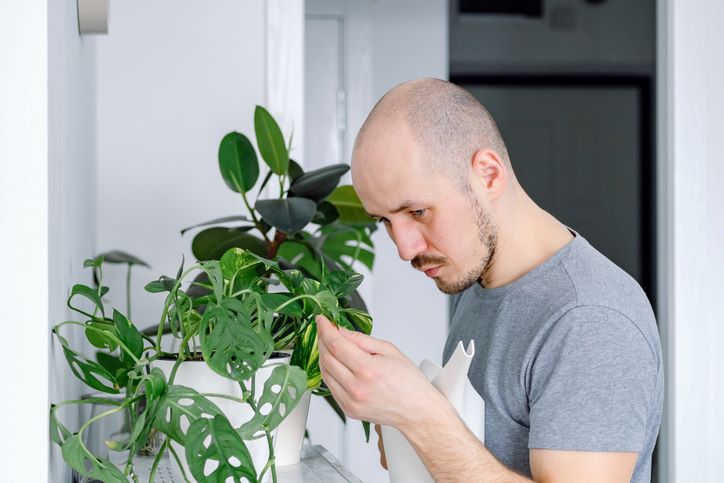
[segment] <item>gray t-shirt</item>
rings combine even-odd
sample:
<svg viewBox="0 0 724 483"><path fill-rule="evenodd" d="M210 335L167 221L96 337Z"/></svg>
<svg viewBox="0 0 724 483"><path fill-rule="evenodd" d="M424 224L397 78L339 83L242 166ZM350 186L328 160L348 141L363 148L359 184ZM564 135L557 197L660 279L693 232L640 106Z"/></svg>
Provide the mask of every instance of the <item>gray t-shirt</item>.
<svg viewBox="0 0 724 483"><path fill-rule="evenodd" d="M478 283L454 297L452 322L443 358L446 363L458 341L474 339L476 351L469 373L470 382L485 401L485 445L495 457L510 469L530 477L529 448L589 451L622 451L639 453L631 482L650 482L652 453L659 429L663 407L663 369L660 342L652 309L644 293L634 280L595 249L578 234L574 239L548 260L516 281L498 288L483 289Z"/></svg>

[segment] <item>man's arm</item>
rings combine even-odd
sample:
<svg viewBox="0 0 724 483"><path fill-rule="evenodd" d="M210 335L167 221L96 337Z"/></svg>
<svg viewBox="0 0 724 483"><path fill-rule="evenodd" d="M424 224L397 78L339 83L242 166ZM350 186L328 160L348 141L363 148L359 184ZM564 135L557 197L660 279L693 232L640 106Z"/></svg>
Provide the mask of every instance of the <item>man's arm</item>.
<svg viewBox="0 0 724 483"><path fill-rule="evenodd" d="M335 328L326 318L319 316L317 322L322 376L337 401L348 416L398 428L411 443L419 456L437 482L527 482L531 481L504 466L479 442L460 419L452 406L424 377L416 366L391 344L363 334ZM538 483L599 482L629 482L635 463L637 453L577 452L532 449L530 453L533 478Z"/></svg>

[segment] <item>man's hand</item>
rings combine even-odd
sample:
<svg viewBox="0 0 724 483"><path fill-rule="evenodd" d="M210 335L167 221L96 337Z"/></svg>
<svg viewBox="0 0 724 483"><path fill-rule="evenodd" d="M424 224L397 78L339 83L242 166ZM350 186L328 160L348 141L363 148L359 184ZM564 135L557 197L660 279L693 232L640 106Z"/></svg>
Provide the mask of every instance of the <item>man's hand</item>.
<svg viewBox="0 0 724 483"><path fill-rule="evenodd" d="M340 327L339 331L325 316L317 316L317 323L321 374L326 384L345 413L352 418L395 427L401 430L427 420L429 416L438 414L441 407L449 406L449 402L430 384L419 369L391 343Z"/></svg>
<svg viewBox="0 0 724 483"><path fill-rule="evenodd" d="M378 449L380 453L380 463L383 468L387 470L388 468L384 446L383 439L381 431L381 426L375 423L374 427L376 432L378 436Z"/></svg>

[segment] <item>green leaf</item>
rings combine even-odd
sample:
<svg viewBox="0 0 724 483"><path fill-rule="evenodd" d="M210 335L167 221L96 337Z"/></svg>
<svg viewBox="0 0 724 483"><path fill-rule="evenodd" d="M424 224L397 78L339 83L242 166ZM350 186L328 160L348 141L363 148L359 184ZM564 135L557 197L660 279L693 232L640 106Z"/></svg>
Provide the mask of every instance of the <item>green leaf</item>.
<svg viewBox="0 0 724 483"><path fill-rule="evenodd" d="M356 229L349 227L342 229L334 224L323 228L325 234L318 238L310 240L310 247L320 256L324 254L346 269L352 270L351 262L358 261L371 270L374 262L374 254L371 250L371 241L363 229Z"/></svg>
<svg viewBox="0 0 724 483"><path fill-rule="evenodd" d="M220 262L216 260L210 260L201 263L201 268L207 275L212 286L214 296L215 296L217 303L220 303L222 298L225 284L220 264Z"/></svg>
<svg viewBox="0 0 724 483"><path fill-rule="evenodd" d="M118 336L122 343L138 358L140 358L143 352L143 339L141 334L135 326L121 313L114 309L113 316L113 322L118 334ZM127 353L122 350L121 353L121 360L130 359Z"/></svg>
<svg viewBox="0 0 724 483"><path fill-rule="evenodd" d="M358 273L345 271L336 271L328 274L324 282L327 287L334 292L337 298L342 298L352 294L360 285L364 279L363 275Z"/></svg>
<svg viewBox="0 0 724 483"><path fill-rule="evenodd" d="M240 434L246 439L252 438L260 431L270 431L276 428L298 403L307 387L307 377L305 372L298 367L287 364L282 364L274 367L270 376L265 382L263 392L257 403L257 411L252 418L239 429Z"/></svg>
<svg viewBox="0 0 724 483"><path fill-rule="evenodd" d="M128 479L124 475L115 465L104 459L97 457L88 450L82 441L79 434L74 434L65 440L62 446L62 455L66 462L81 475L108 483L127 483Z"/></svg>
<svg viewBox="0 0 724 483"><path fill-rule="evenodd" d="M349 322L352 329L369 335L371 332L373 324L372 318L367 312L352 308L347 308L340 311L340 316L346 318Z"/></svg>
<svg viewBox="0 0 724 483"><path fill-rule="evenodd" d="M354 189L350 184L337 187L334 191L326 200L335 205L340 215L339 221L348 224L374 224L375 220L370 217L366 212Z"/></svg>
<svg viewBox="0 0 724 483"><path fill-rule="evenodd" d="M305 244L297 241L287 240L280 247L276 255L293 266L303 269L306 273L315 278L321 277L320 265L314 251Z"/></svg>
<svg viewBox="0 0 724 483"><path fill-rule="evenodd" d="M103 262L103 255L100 255L95 258L91 259L86 259L83 264L84 268L89 268L91 267L95 269L100 268Z"/></svg>
<svg viewBox="0 0 724 483"><path fill-rule="evenodd" d="M108 350L113 352L119 345L110 337L107 335L117 336L116 330L112 323L104 320L92 320L85 323L89 327L85 331L86 339L95 347Z"/></svg>
<svg viewBox="0 0 724 483"><path fill-rule="evenodd" d="M180 444L185 446L187 436L190 431L190 427L183 431L182 420L186 421L191 425L198 420L207 417L212 417L223 414L216 404L200 394L194 389L179 385L170 385L160 398L158 408L158 415L152 425L161 432Z"/></svg>
<svg viewBox="0 0 724 483"><path fill-rule="evenodd" d="M150 265L139 258L133 255L123 251L119 250L114 250L112 251L105 252L98 256L103 257L103 262L107 263L118 264L140 265L151 269Z"/></svg>
<svg viewBox="0 0 724 483"><path fill-rule="evenodd" d="M370 437L370 422L368 421L361 421L362 423L365 436L365 440L368 444L369 443Z"/></svg>
<svg viewBox="0 0 724 483"><path fill-rule="evenodd" d="M150 282L145 286L145 290L151 293L171 292L174 288L178 280L162 275L158 280Z"/></svg>
<svg viewBox="0 0 724 483"><path fill-rule="evenodd" d="M71 303L74 297L79 296L83 297L93 303L94 307L104 315L104 308L100 296L96 290L85 285L77 284L72 287L71 293L67 301L67 306L71 309L88 317L93 318L96 316L82 310Z"/></svg>
<svg viewBox="0 0 724 483"><path fill-rule="evenodd" d="M128 377L128 373L134 366L133 361L128 361L131 363L122 362L120 358L111 354L104 352L96 352L96 359L99 364L111 374L112 374L117 385L121 388L127 387L129 379Z"/></svg>
<svg viewBox="0 0 724 483"><path fill-rule="evenodd" d="M286 199L278 199L258 200L254 208L261 214L265 221L281 231L289 234L294 233L304 228L312 219L316 212L316 202L305 198L290 198Z"/></svg>
<svg viewBox="0 0 724 483"><path fill-rule="evenodd" d="M255 131L258 145L261 156L274 173L278 175L284 175L288 173L289 159L283 136L277 123L268 111L261 106L257 106L255 112L254 117Z"/></svg>
<svg viewBox="0 0 724 483"><path fill-rule="evenodd" d="M77 353L70 348L67 340L56 332L56 336L61 343L65 357L74 375L88 386L92 388L106 393L117 394L119 390L114 378L106 369L97 363Z"/></svg>
<svg viewBox="0 0 724 483"><path fill-rule="evenodd" d="M291 181L295 180L304 174L303 168L294 160L290 158L288 172Z"/></svg>
<svg viewBox="0 0 724 483"><path fill-rule="evenodd" d="M246 249L263 257L266 253L266 244L260 239L247 233L246 227L233 228L215 227L201 231L195 236L192 242L192 251L195 257L200 261L209 260L219 260L229 248L236 247Z"/></svg>
<svg viewBox="0 0 724 483"><path fill-rule="evenodd" d="M269 268L275 264L272 262L261 258L247 250L239 248L231 248L220 258L220 265L223 277L228 281L235 280L235 285L234 290L237 290L236 285L247 286L251 285L254 281L258 280L263 273Z"/></svg>
<svg viewBox="0 0 724 483"><path fill-rule="evenodd" d="M247 216L241 215L233 215L231 216L223 217L211 220L193 225L185 228L180 231L182 236L186 231L199 227L224 223L235 221L251 221ZM239 228L247 231L254 228L252 225L248 227L239 227Z"/></svg>
<svg viewBox="0 0 724 483"><path fill-rule="evenodd" d="M64 441L72 435L72 434L63 424L58 421L56 413L57 411L57 406L51 403L49 418L49 433L51 441L60 446L62 445Z"/></svg>
<svg viewBox="0 0 724 483"><path fill-rule="evenodd" d="M305 173L292 182L289 191L293 195L311 199L316 202L321 201L332 193L339 183L341 177L349 171L349 166L345 164L335 164Z"/></svg>
<svg viewBox="0 0 724 483"><path fill-rule="evenodd" d="M199 330L202 353L204 358L211 369L224 377L238 381L243 381L250 378L259 367L268 359L273 349L273 342L270 334L264 330L257 332L252 328L250 318L240 301L233 299L224 299L221 305L208 305L202 317Z"/></svg>
<svg viewBox="0 0 724 483"><path fill-rule="evenodd" d="M297 339L289 364L299 367L304 370L307 376L307 389L312 390L318 388L322 382L321 373L319 365L319 353L316 323L309 323L302 336Z"/></svg>
<svg viewBox="0 0 724 483"><path fill-rule="evenodd" d="M196 421L189 427L188 436L185 452L190 471L197 481L212 482L227 482L230 478L235 482L257 482L257 476L251 456L244 442L225 417L220 414L211 419L200 419ZM215 467L211 472L206 470L208 461L216 462Z"/></svg>
<svg viewBox="0 0 724 483"><path fill-rule="evenodd" d="M331 203L327 201L323 201L317 205L317 211L312 221L312 222L321 226L329 225L335 221L339 218L339 213L335 206Z"/></svg>
<svg viewBox="0 0 724 483"><path fill-rule="evenodd" d="M252 189L258 178L259 174L259 167L256 152L252 144L246 136L237 132L231 132L224 137L220 144L218 155L220 171L228 187L236 192L245 193Z"/></svg>

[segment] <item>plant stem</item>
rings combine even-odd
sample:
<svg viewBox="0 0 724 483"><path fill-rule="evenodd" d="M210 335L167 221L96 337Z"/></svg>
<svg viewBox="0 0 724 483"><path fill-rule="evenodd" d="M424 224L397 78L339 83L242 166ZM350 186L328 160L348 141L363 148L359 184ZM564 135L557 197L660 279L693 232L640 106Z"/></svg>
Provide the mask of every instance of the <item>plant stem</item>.
<svg viewBox="0 0 724 483"><path fill-rule="evenodd" d="M271 242L262 228L261 224L259 220L256 216L254 209L250 205L247 198L246 193L242 191L241 194L243 200L253 220L256 227L261 233L267 245L271 244Z"/></svg>
<svg viewBox="0 0 724 483"><path fill-rule="evenodd" d="M127 311L126 309L128 319L132 321L131 310L131 287L130 283L131 279L131 272L132 264L129 263L128 266L126 280L126 284L127 306Z"/></svg>
<svg viewBox="0 0 724 483"><path fill-rule="evenodd" d="M183 476L186 483L190 483L182 464L180 459L178 455L173 447L173 445L169 444L168 448L170 452L173 456Z"/></svg>
<svg viewBox="0 0 724 483"><path fill-rule="evenodd" d="M169 440L165 439L163 444L159 450L153 463L149 477L149 483L154 483L155 477L160 460L165 452L169 444Z"/></svg>

